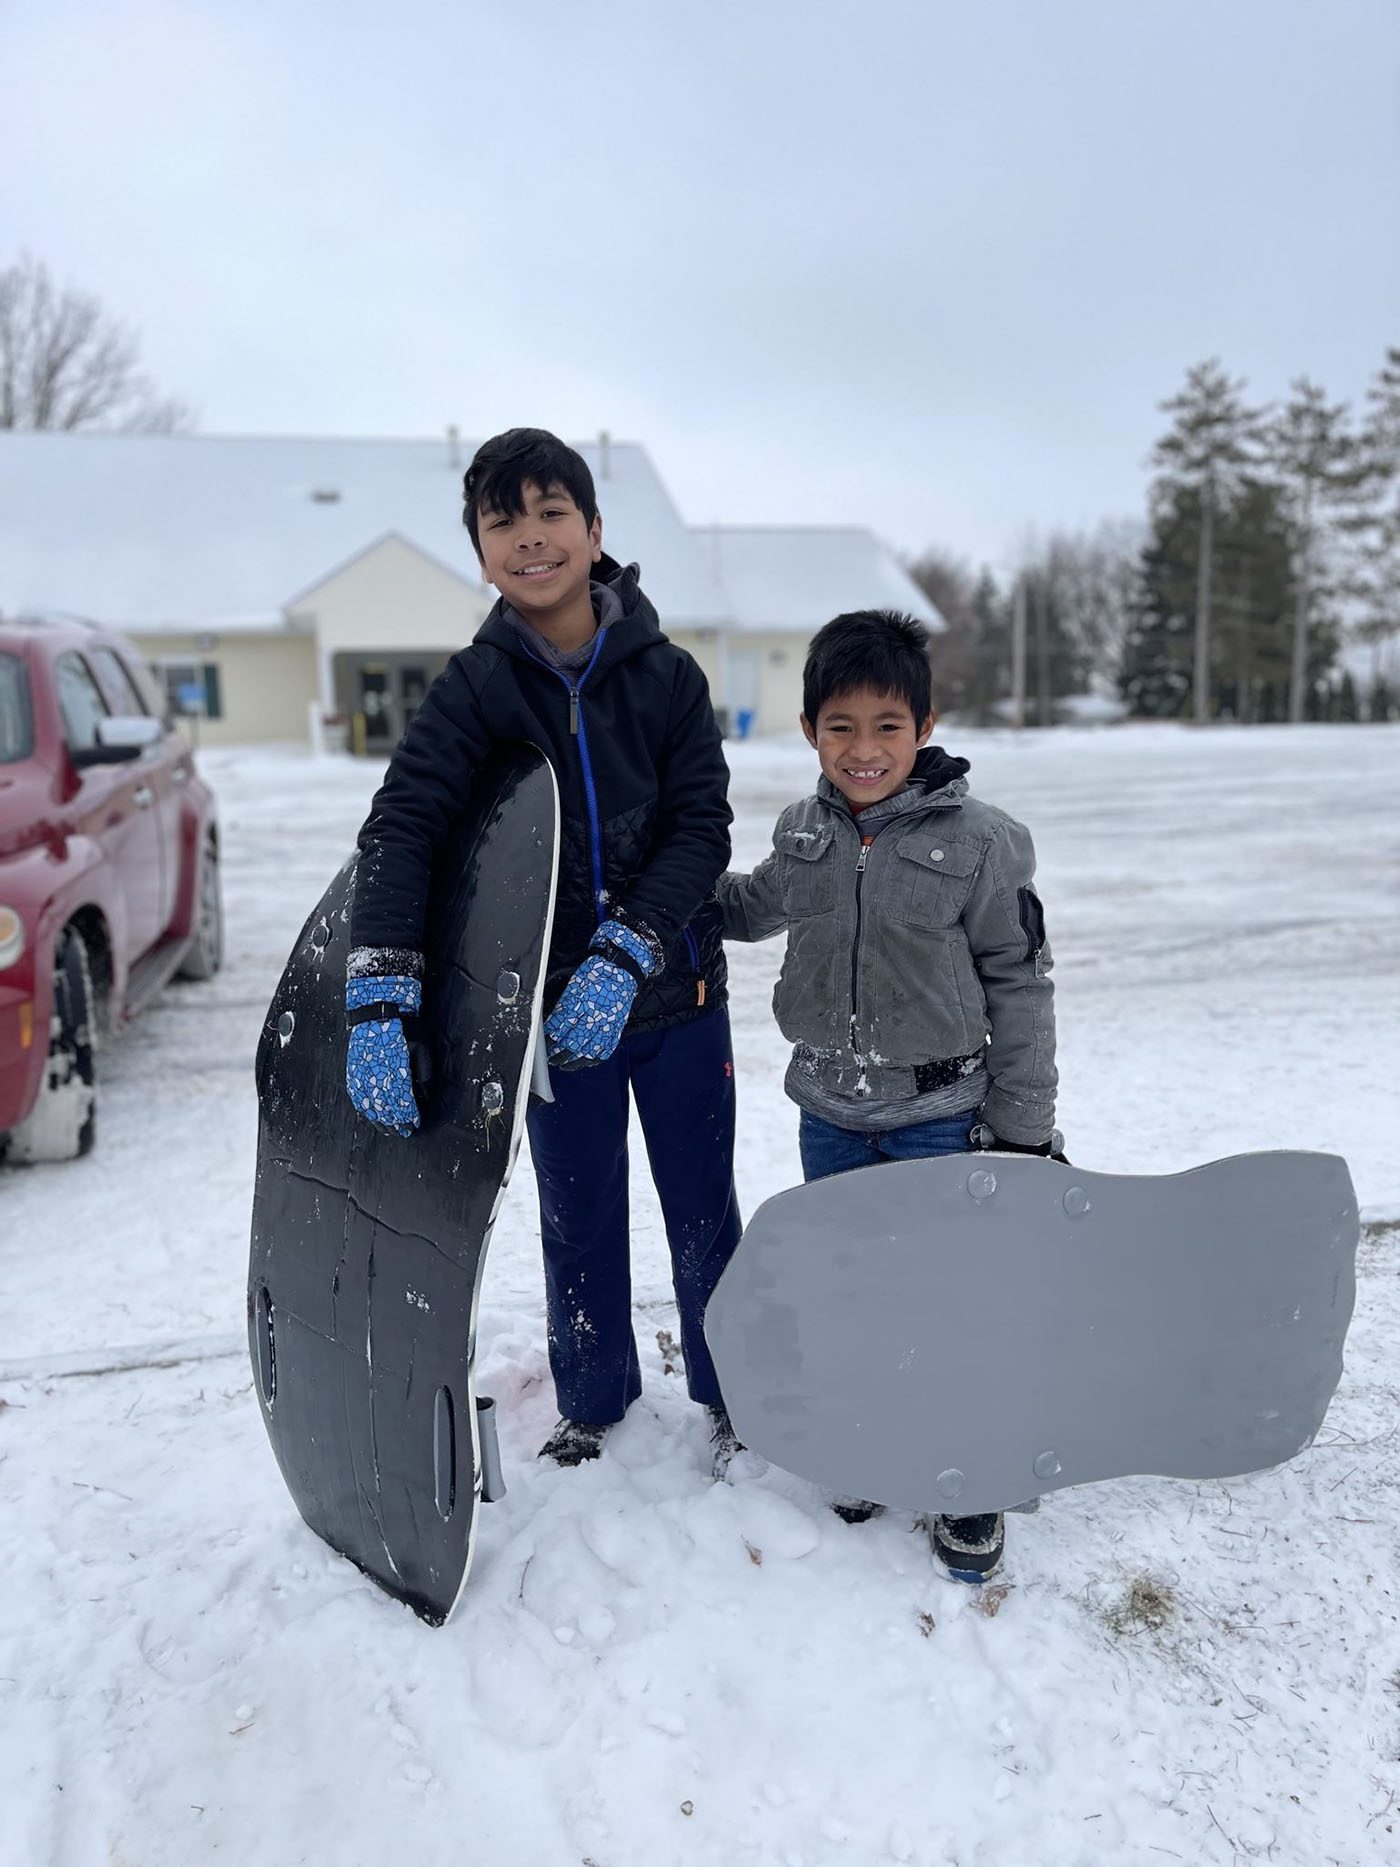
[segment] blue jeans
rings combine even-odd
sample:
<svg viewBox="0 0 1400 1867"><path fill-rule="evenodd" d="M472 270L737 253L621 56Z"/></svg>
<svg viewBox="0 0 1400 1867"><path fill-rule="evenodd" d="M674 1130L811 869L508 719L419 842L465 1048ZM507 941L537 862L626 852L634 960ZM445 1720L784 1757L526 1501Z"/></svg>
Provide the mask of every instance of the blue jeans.
<svg viewBox="0 0 1400 1867"><path fill-rule="evenodd" d="M635 1101L667 1234L689 1393L695 1401L717 1406L722 1397L702 1327L705 1306L739 1239L741 1226L733 1178L735 1095L728 1014L721 1007L687 1023L653 1032L625 1033L612 1058L584 1069L550 1072L554 1103L531 1102L526 1120L539 1193L551 1364L561 1415L598 1424L616 1422L641 1391L641 1377L632 1324L629 1248L628 1126L630 1102Z"/></svg>
<svg viewBox="0 0 1400 1867"><path fill-rule="evenodd" d="M971 1131L978 1119L977 1110L878 1132L866 1132L843 1128L815 1116L804 1109L800 1114L799 1140L804 1179L809 1182L885 1161L926 1158L971 1151Z"/></svg>

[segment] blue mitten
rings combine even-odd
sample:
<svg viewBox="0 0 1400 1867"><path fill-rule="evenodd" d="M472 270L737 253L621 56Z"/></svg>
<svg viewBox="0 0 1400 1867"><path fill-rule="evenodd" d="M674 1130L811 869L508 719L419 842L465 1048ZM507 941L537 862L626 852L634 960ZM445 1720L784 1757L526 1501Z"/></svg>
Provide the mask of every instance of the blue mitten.
<svg viewBox="0 0 1400 1867"><path fill-rule="evenodd" d="M421 1119L413 1091L409 1049L402 1019L421 1010L421 980L404 973L377 973L349 977L346 988L348 1035L346 1070L347 1091L357 1111L379 1129L406 1137L419 1127Z"/></svg>
<svg viewBox="0 0 1400 1867"><path fill-rule="evenodd" d="M659 972L662 959L660 943L648 930L609 919L601 924L590 942L591 954L574 972L545 1026L549 1063L556 1068L576 1068L607 1060L617 1048L640 983Z"/></svg>

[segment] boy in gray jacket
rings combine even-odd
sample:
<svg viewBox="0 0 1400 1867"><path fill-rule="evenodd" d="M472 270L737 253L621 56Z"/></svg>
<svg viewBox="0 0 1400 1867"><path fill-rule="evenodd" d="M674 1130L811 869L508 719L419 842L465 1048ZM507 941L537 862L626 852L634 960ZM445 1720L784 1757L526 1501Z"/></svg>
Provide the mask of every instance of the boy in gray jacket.
<svg viewBox="0 0 1400 1867"><path fill-rule="evenodd" d="M886 1160L919 1158L984 1148L1058 1156L1051 965L1030 837L1023 825L967 792L968 761L927 745L934 724L926 629L894 611L861 611L837 617L816 633L805 662L802 727L822 766L817 791L782 812L770 854L751 874L726 873L717 885L726 938L753 942L787 929L787 948L773 1003L779 1028L794 1046L785 1089L799 1107L802 1167L808 1181ZM1005 1531L999 1515L932 1519L932 1545L951 1575L982 1581L1000 1565ZM850 1521L869 1516L875 1506L844 1499L835 1508Z"/></svg>

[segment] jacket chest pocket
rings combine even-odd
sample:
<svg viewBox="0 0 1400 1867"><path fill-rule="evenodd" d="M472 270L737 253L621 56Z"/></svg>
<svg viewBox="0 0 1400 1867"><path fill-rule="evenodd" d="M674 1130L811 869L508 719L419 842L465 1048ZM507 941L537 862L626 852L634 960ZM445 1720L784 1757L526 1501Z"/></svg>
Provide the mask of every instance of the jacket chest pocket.
<svg viewBox="0 0 1400 1867"><path fill-rule="evenodd" d="M979 845L957 842L939 835L936 827L924 826L907 832L897 845L895 869L888 884L890 909L900 919L914 926L932 929L951 927L958 922L969 896L982 853Z"/></svg>
<svg viewBox="0 0 1400 1867"><path fill-rule="evenodd" d="M776 837L775 848L780 858L784 909L791 920L828 912L834 907L836 898L836 858L833 830L829 826L813 830L784 830Z"/></svg>

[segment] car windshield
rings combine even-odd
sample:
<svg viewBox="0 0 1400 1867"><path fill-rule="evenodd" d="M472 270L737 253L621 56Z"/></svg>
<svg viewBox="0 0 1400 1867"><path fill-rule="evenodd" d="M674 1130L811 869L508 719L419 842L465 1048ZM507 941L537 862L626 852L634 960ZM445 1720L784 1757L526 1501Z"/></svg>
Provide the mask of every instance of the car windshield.
<svg viewBox="0 0 1400 1867"><path fill-rule="evenodd" d="M0 652L0 765L27 757L32 750L32 729L27 676L24 666L16 655Z"/></svg>

